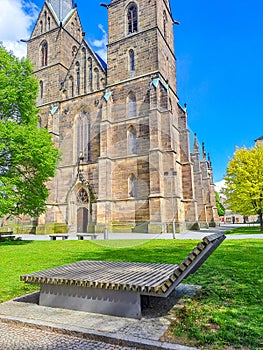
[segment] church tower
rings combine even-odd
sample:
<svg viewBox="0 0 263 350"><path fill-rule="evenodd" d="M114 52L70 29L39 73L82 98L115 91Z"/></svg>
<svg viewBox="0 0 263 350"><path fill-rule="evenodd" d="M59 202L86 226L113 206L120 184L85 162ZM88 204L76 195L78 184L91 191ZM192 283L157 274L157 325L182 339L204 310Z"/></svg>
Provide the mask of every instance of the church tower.
<svg viewBox="0 0 263 350"><path fill-rule="evenodd" d="M190 151L182 149L180 128L186 129L186 125L181 121L184 110L179 106L176 91L176 61L174 51L173 18L168 0L150 1L141 0L129 1L112 0L108 6L108 34L109 38L108 49L106 99L102 123L102 138L108 141L101 148L101 156L99 160L99 176L98 225L109 225L115 230L165 232L169 227L169 223L175 223L178 230L182 230L187 220L187 226L191 227L196 224L197 216L196 204L193 199L195 191L188 191L186 187L193 183L192 173L188 171L190 179L183 179L185 172L181 163L181 154L184 153L184 162L190 162ZM184 194L192 196L186 200L188 209L184 210Z"/></svg>

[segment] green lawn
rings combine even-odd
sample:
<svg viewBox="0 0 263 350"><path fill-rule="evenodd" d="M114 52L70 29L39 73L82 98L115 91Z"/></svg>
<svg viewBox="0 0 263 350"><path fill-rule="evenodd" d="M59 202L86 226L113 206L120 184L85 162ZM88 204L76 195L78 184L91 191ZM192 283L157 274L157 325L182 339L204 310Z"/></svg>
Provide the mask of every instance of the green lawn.
<svg viewBox="0 0 263 350"><path fill-rule="evenodd" d="M250 225L246 226L238 227L231 230L228 230L223 233L228 234L236 234L240 235L245 234L262 234L263 236L263 232L260 229L259 225L254 226L254 224L251 224L251 227Z"/></svg>
<svg viewBox="0 0 263 350"><path fill-rule="evenodd" d="M182 305L175 309L175 318L168 335L172 341L199 347L201 349L241 349L257 350L263 348L263 259L262 251L263 245L263 240L227 240L219 247L199 270L184 282L203 286L201 292L193 299L185 299ZM154 240L150 241L100 241L96 243L89 241L64 241L4 242L0 243L1 270L0 279L0 302L34 291L38 288L19 281L19 275L35 272L39 270L81 260L129 261L155 263L178 263L186 256L195 245L197 241L161 240Z"/></svg>

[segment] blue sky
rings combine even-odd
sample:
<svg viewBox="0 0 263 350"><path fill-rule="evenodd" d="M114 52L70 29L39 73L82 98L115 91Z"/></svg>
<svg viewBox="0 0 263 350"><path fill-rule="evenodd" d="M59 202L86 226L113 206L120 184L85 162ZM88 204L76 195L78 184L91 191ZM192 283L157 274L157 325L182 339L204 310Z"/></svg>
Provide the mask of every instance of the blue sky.
<svg viewBox="0 0 263 350"><path fill-rule="evenodd" d="M204 140L207 152L210 153L213 166L215 183L222 180L229 160L233 155L236 146L253 146L255 138L263 135L261 123L263 115L262 107L263 53L263 28L262 21L263 5L262 0L198 0L170 0L174 19L180 22L180 26L175 26L175 46L177 62L177 80L178 94L181 104L187 103L190 132L196 132L200 145ZM34 5L41 8L45 0L0 0L3 10L0 15L0 40L19 45L16 41L21 38L26 38L35 20L37 11ZM106 41L107 19L107 9L99 6L101 0L76 0L83 28L86 33L86 39L98 51L102 52ZM19 18L11 14L15 7L23 11L26 17L24 22L19 21L20 26L16 35L11 36L11 28L9 32L4 25L5 18ZM11 21L12 31L16 26L18 21ZM10 3L15 6L10 9Z"/></svg>

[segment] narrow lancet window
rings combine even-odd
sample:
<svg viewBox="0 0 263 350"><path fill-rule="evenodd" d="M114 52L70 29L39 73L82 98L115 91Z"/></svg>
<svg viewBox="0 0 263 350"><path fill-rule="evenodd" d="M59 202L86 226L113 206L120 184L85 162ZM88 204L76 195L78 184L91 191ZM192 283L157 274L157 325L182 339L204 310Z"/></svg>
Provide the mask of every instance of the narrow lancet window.
<svg viewBox="0 0 263 350"><path fill-rule="evenodd" d="M93 82L93 69L92 62L92 58L89 57L88 59L88 63L89 77L89 87L92 92Z"/></svg>
<svg viewBox="0 0 263 350"><path fill-rule="evenodd" d="M77 156L78 158L81 153L84 157L85 162L86 161L90 161L90 121L88 113L84 110L79 114L79 115L76 122L76 143Z"/></svg>
<svg viewBox="0 0 263 350"><path fill-rule="evenodd" d="M134 93L132 92L130 92L128 98L128 117L132 117L136 116L137 112L135 111L137 110L136 103L136 97Z"/></svg>
<svg viewBox="0 0 263 350"><path fill-rule="evenodd" d="M70 76L69 81L69 86L71 93L71 97L74 97L74 80L72 76Z"/></svg>
<svg viewBox="0 0 263 350"><path fill-rule="evenodd" d="M136 132L135 128L132 126L130 126L127 133L127 141L128 155L136 154L137 149Z"/></svg>
<svg viewBox="0 0 263 350"><path fill-rule="evenodd" d="M138 9L136 5L132 3L129 7L128 10L127 19L128 17L128 34L130 34L138 31Z"/></svg>
<svg viewBox="0 0 263 350"><path fill-rule="evenodd" d="M86 61L86 51L84 47L82 50L82 55L83 65L82 63L83 69L83 85L84 93L86 93L86 71L87 67L85 66L87 66Z"/></svg>
<svg viewBox="0 0 263 350"><path fill-rule="evenodd" d="M40 81L40 97L42 100L44 92L43 81Z"/></svg>
<svg viewBox="0 0 263 350"><path fill-rule="evenodd" d="M80 92L80 66L79 62L76 62L76 76L77 80L76 78L77 84L77 93L79 96Z"/></svg>
<svg viewBox="0 0 263 350"><path fill-rule="evenodd" d="M43 66L47 66L48 62L48 45L46 41L42 44L41 49L41 64L42 68Z"/></svg>
<svg viewBox="0 0 263 350"><path fill-rule="evenodd" d="M136 179L134 174L131 174L128 179L128 195L131 199L132 198L136 197Z"/></svg>
<svg viewBox="0 0 263 350"><path fill-rule="evenodd" d="M134 72L135 70L135 59L134 50L131 49L129 52L129 64L130 72Z"/></svg>

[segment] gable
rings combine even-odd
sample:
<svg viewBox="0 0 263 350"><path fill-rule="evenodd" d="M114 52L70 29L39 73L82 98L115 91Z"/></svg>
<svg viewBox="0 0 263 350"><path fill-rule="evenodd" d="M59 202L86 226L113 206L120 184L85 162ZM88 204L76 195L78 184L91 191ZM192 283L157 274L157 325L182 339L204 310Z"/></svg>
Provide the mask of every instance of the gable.
<svg viewBox="0 0 263 350"><path fill-rule="evenodd" d="M46 3L43 6L35 25L31 35L30 39L34 38L52 30L59 27L59 23L54 12L50 6Z"/></svg>
<svg viewBox="0 0 263 350"><path fill-rule="evenodd" d="M103 90L105 88L106 80L106 74L103 60L92 50L84 39L79 47L79 48L72 51L75 56L70 67L63 83L62 84L62 98L64 99L71 98L88 93L95 91Z"/></svg>
<svg viewBox="0 0 263 350"><path fill-rule="evenodd" d="M80 43L82 41L83 33L82 27L78 13L76 8L73 4L72 0L47 0L44 4L37 20L34 28L31 35L31 39L55 29L62 27L73 37Z"/></svg>

